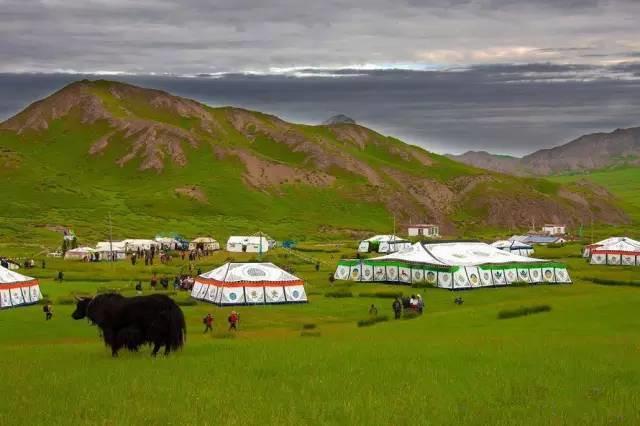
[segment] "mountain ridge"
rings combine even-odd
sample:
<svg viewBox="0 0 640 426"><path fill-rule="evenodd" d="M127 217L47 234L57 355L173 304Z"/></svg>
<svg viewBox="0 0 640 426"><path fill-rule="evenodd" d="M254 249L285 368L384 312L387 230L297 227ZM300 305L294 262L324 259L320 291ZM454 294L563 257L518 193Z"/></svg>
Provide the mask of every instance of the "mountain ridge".
<svg viewBox="0 0 640 426"><path fill-rule="evenodd" d="M559 184L533 179L520 179L467 166L356 124L342 123L315 126L289 123L273 115L232 107L214 108L158 90L103 80L74 82L0 124L0 145L14 166L1 172L16 189L15 196L20 205L30 207L35 199L51 211L25 221L31 226L64 220L90 231L86 218L111 207L136 222L143 216L150 227L166 221L180 223L180 211L187 209L191 227L204 222L198 215L213 217L214 229L242 229L255 222L286 231L345 233L387 230L394 215L398 221L432 221L440 224L444 232L452 235L472 227L517 228L532 222L559 221L574 224L586 221L591 214L598 220L614 223L628 223L628 217L616 206L612 196L585 183ZM9 209L4 218L17 216L15 209ZM38 167L39 174L29 173L29 169ZM41 188L51 188L43 198Z"/></svg>
<svg viewBox="0 0 640 426"><path fill-rule="evenodd" d="M567 143L551 148L539 150L520 158L493 154L485 151L468 151L459 155L447 155L448 158L470 165L494 171L522 176L545 176L557 174L589 171L618 166L640 166L640 127L633 127L624 129L617 129L609 133L599 132L581 136Z"/></svg>

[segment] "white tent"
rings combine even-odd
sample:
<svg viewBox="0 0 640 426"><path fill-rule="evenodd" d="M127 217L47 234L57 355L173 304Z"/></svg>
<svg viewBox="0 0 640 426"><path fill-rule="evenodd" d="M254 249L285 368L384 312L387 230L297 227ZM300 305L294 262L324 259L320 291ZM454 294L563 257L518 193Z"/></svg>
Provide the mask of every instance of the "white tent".
<svg viewBox="0 0 640 426"><path fill-rule="evenodd" d="M71 249L65 252L64 259L71 260L90 260L93 255L95 251L92 247L78 247L77 248Z"/></svg>
<svg viewBox="0 0 640 426"><path fill-rule="evenodd" d="M7 269L0 266L0 308L6 308L36 303L43 298L40 290L38 280Z"/></svg>
<svg viewBox="0 0 640 426"><path fill-rule="evenodd" d="M640 246L640 242L635 240L628 237L612 237L605 239L595 243L585 246L583 250L583 257L587 258L591 258L591 250L614 244L621 242L626 242L632 245L636 245Z"/></svg>
<svg viewBox="0 0 640 426"><path fill-rule="evenodd" d="M155 247L156 250L160 248L160 244L154 240L144 239L126 239L121 242L124 244L125 250L127 253L134 252L138 250L151 250L152 247Z"/></svg>
<svg viewBox="0 0 640 426"><path fill-rule="evenodd" d="M227 251L232 252L240 252L263 253L267 252L271 248L269 241L265 236L230 236L227 242Z"/></svg>
<svg viewBox="0 0 640 426"><path fill-rule="evenodd" d="M220 245L218 241L213 238L209 237L199 237L192 240L189 244L189 250L196 250L198 249L210 251L215 251L220 249Z"/></svg>
<svg viewBox="0 0 640 426"><path fill-rule="evenodd" d="M564 264L521 256L504 251L484 243L472 242L451 242L449 243L416 243L409 248L400 252L370 259L358 260L340 260L335 275L335 279L371 282L426 283L442 288L459 289L507 285L515 282L546 283L572 283Z"/></svg>
<svg viewBox="0 0 640 426"><path fill-rule="evenodd" d="M271 263L227 263L196 278L191 294L193 298L221 305L264 304L293 303L302 303L307 302L307 297L302 280Z"/></svg>
<svg viewBox="0 0 640 426"><path fill-rule="evenodd" d="M494 247L504 251L522 256L528 257L532 255L534 251L533 246L524 243L519 241L511 240L498 240L490 245Z"/></svg>
<svg viewBox="0 0 640 426"><path fill-rule="evenodd" d="M587 254L585 257L589 258L591 264L621 265L630 266L640 266L640 242L626 237L613 237L588 246L583 251L583 255Z"/></svg>
<svg viewBox="0 0 640 426"><path fill-rule="evenodd" d="M409 241L393 235L376 235L365 240L361 241L358 248L358 252L365 253L372 252L387 253L391 253L399 251L409 247L413 244Z"/></svg>
<svg viewBox="0 0 640 426"><path fill-rule="evenodd" d="M99 254L100 260L121 260L126 259L125 243L121 241L115 241L111 242L107 241L97 242L95 251Z"/></svg>

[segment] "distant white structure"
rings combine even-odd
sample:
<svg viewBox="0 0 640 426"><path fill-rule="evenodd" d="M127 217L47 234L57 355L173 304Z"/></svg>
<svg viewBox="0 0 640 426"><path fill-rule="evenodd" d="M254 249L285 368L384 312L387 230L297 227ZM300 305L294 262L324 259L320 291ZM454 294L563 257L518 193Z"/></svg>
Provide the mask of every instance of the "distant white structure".
<svg viewBox="0 0 640 426"><path fill-rule="evenodd" d="M542 228L542 232L545 234L553 236L560 235L565 235L566 233L566 225L549 224L545 224Z"/></svg>
<svg viewBox="0 0 640 426"><path fill-rule="evenodd" d="M90 247L80 247L72 249L65 252L64 259L69 260L80 260L89 261L92 257L95 250Z"/></svg>
<svg viewBox="0 0 640 426"><path fill-rule="evenodd" d="M498 240L490 245L494 247L504 251L526 257L529 257L533 254L534 250L532 246L519 241L511 240Z"/></svg>
<svg viewBox="0 0 640 426"><path fill-rule="evenodd" d="M97 252L100 260L122 260L126 259L125 243L121 241L103 241L97 243L96 246L95 252Z"/></svg>
<svg viewBox="0 0 640 426"><path fill-rule="evenodd" d="M413 244L409 241L394 235L376 235L363 241L361 241L358 248L358 252L363 253L373 252L384 253L390 253L399 251L412 245Z"/></svg>
<svg viewBox="0 0 640 426"><path fill-rule="evenodd" d="M230 252L266 253L271 247L270 241L265 236L232 236L228 238L226 249Z"/></svg>
<svg viewBox="0 0 640 426"><path fill-rule="evenodd" d="M199 237L192 240L189 244L189 250L197 250L197 249L209 251L215 251L220 249L220 245L218 241L213 238L209 237Z"/></svg>
<svg viewBox="0 0 640 426"><path fill-rule="evenodd" d="M160 244L154 240L144 239L126 239L121 242L124 243L125 251L128 253L135 252L139 250L150 250L153 246L156 250L160 250Z"/></svg>
<svg viewBox="0 0 640 426"><path fill-rule="evenodd" d="M432 238L439 238L439 226L432 224L413 224L408 226L408 236L422 236Z"/></svg>

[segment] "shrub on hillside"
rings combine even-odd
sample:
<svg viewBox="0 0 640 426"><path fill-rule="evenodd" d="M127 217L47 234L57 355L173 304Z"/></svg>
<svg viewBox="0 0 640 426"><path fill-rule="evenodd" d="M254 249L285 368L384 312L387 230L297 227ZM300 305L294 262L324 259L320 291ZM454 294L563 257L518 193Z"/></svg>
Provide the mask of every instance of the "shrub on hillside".
<svg viewBox="0 0 640 426"><path fill-rule="evenodd" d="M389 320L388 316L384 315L378 315L380 316L376 316L360 320L357 322L357 326L360 327L370 326L380 322L385 322Z"/></svg>
<svg viewBox="0 0 640 426"><path fill-rule="evenodd" d="M403 292L399 291L389 290L380 290L382 291L364 292L360 293L359 296L360 297L383 298L387 298L394 299L398 297L402 297L403 296Z"/></svg>
<svg viewBox="0 0 640 426"><path fill-rule="evenodd" d="M353 293L351 291L342 289L337 289L339 290L330 291L325 293L325 297L342 298L344 298L353 297Z"/></svg>
<svg viewBox="0 0 640 426"><path fill-rule="evenodd" d="M552 311L550 305L536 305L534 306L524 307L524 306L516 309L508 310L503 310L498 313L498 319L506 319L519 317L539 313Z"/></svg>

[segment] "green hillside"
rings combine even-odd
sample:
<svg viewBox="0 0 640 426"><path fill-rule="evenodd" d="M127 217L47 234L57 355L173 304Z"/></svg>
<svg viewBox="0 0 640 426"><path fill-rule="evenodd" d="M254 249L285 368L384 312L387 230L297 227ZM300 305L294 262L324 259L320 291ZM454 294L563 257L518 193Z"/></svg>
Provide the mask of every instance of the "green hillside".
<svg viewBox="0 0 640 426"><path fill-rule="evenodd" d="M369 232L391 232L394 215L397 222L436 221L448 235L491 230L498 232L526 227L532 222L559 221L577 225L593 215L598 222L628 223L626 215L614 206L615 200L582 183L561 184L539 179L513 177L473 168L354 124L312 126L288 123L267 114L229 107L213 108L163 92L112 82L87 80L71 84L0 125L0 169L7 201L0 214L0 240L23 244L57 245L60 227L71 227L79 234L81 242L94 242L107 236L107 216L112 214L114 238L145 237L172 230L190 236L209 233L223 239L233 233L251 233L261 230L275 237L303 239L307 234L326 239Z"/></svg>

